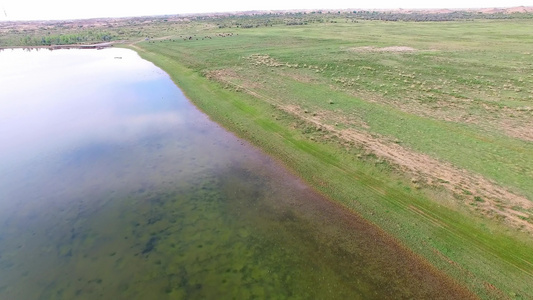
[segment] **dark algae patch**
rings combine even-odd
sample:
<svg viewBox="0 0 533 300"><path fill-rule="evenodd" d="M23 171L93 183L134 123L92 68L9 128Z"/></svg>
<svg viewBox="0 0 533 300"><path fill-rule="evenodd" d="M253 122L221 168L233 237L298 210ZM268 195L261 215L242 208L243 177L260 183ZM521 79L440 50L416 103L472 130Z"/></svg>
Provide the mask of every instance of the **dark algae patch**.
<svg viewBox="0 0 533 300"><path fill-rule="evenodd" d="M468 292L386 236L380 231L347 211L316 194L277 166L250 162L246 165L238 163L224 170L218 170L195 178L188 184L131 195L112 201L123 204L108 207L98 217L98 221L90 217L83 220L84 226L80 230L80 236L89 236L88 232L97 237L91 247L83 246L90 242L82 238L67 242L75 255L74 261L64 262L64 257L57 257L58 264L63 261L62 270L40 294L40 299L68 299L73 296L82 299L98 297L125 299L212 299L217 298L258 299L347 299L464 299L473 298ZM296 184L299 188L295 192L287 182ZM118 233L109 233L109 227L118 228ZM116 249L112 256L104 249ZM157 215L159 222L148 222ZM154 197L159 199L158 203L148 200ZM138 227L135 220L144 220ZM121 234L129 237L120 239Z"/></svg>
<svg viewBox="0 0 533 300"><path fill-rule="evenodd" d="M146 254L154 250L157 240L157 238L152 236L146 244L143 250L142 249L142 254Z"/></svg>
<svg viewBox="0 0 533 300"><path fill-rule="evenodd" d="M114 87L119 90L93 99L64 99L68 105L81 100L86 106L81 116L75 113L80 109L76 104L52 117L59 119L68 115L69 128L77 128L72 136L64 125L59 128L69 142L57 140L49 152L29 157L31 164L20 163L14 167L2 161L9 169L9 176L1 175L0 252L0 299L433 299L473 299L470 293L378 229L346 209L319 195L275 161L210 121L187 101L166 75L128 50L95 50L87 60L106 62L91 75L95 78L119 72ZM129 65L114 64L111 68L105 58L118 56ZM91 112L100 112L99 122L83 119ZM38 150L45 146L36 139L32 145ZM102 111L113 111L109 118L100 116ZM125 74L140 74L132 79ZM13 158L21 154L5 153Z"/></svg>

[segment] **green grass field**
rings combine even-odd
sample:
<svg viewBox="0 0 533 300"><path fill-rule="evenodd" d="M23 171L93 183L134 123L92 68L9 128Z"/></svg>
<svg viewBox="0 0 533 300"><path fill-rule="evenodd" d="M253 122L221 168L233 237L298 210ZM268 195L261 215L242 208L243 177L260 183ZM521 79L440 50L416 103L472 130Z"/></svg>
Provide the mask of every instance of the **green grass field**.
<svg viewBox="0 0 533 300"><path fill-rule="evenodd" d="M123 36L131 41L124 44L166 71L192 102L216 121L278 159L322 193L380 227L410 249L485 299L533 299L533 95L530 90L533 85L533 19L486 20L482 19L446 22L391 22L360 20L356 22L342 17L329 16L326 22L310 22L306 25L288 26L278 22L270 26L236 26L238 20L222 19L147 24L137 32L138 25L123 25ZM140 41L139 36L156 37Z"/></svg>

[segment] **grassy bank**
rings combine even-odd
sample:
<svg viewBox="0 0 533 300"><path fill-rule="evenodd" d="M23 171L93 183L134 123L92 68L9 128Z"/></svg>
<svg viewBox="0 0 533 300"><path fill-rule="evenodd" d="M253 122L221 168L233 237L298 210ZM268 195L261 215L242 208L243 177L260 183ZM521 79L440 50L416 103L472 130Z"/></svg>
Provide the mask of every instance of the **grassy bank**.
<svg viewBox="0 0 533 300"><path fill-rule="evenodd" d="M392 143L479 176L529 201L533 195L531 187L533 150L527 129L531 121L531 97L527 89L532 79L526 68L531 65L532 58L525 46L532 38L527 29L532 21L480 21L465 23L386 23L374 22L319 24L307 26L283 26L247 29L209 28L197 27L161 41L144 42L129 46L166 71L191 100L214 120L279 159L321 192L379 226L437 267L453 277L483 298L527 298L533 296L533 247L531 236L508 224L504 214L497 212L514 210L528 226L532 211L526 202L489 201L490 195L464 185L451 190L445 179L425 181L424 174L405 170L346 135L358 133L387 145Z"/></svg>

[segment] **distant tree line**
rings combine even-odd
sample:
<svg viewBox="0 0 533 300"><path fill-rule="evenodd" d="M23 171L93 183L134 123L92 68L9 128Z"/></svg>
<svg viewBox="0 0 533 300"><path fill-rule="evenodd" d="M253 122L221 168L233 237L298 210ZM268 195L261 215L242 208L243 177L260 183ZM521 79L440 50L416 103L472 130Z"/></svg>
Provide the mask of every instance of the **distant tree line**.
<svg viewBox="0 0 533 300"><path fill-rule="evenodd" d="M62 34L57 34L35 35L26 35L22 37L20 41L22 45L34 46L39 45L61 45L82 44L91 43L108 42L113 40L114 36L109 33L105 32L96 32L91 31L82 33Z"/></svg>
<svg viewBox="0 0 533 300"><path fill-rule="evenodd" d="M508 19L529 18L533 18L533 14L529 13L515 13L511 14L499 13L485 14L476 12L458 11L443 13L417 12L410 13L390 12L360 11L353 11L352 14L346 17L362 20L400 21L415 22L431 22L454 21L466 20L483 19Z"/></svg>

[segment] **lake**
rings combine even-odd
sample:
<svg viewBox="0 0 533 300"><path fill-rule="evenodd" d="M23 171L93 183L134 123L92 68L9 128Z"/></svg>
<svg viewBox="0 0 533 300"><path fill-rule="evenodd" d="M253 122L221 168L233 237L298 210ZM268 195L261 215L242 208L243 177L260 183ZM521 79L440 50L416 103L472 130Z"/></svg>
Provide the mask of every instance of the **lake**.
<svg viewBox="0 0 533 300"><path fill-rule="evenodd" d="M471 297L467 292L369 223L318 194L277 162L219 126L194 107L163 71L127 49L30 51L18 49L0 51L0 299L362 299L453 299Z"/></svg>

